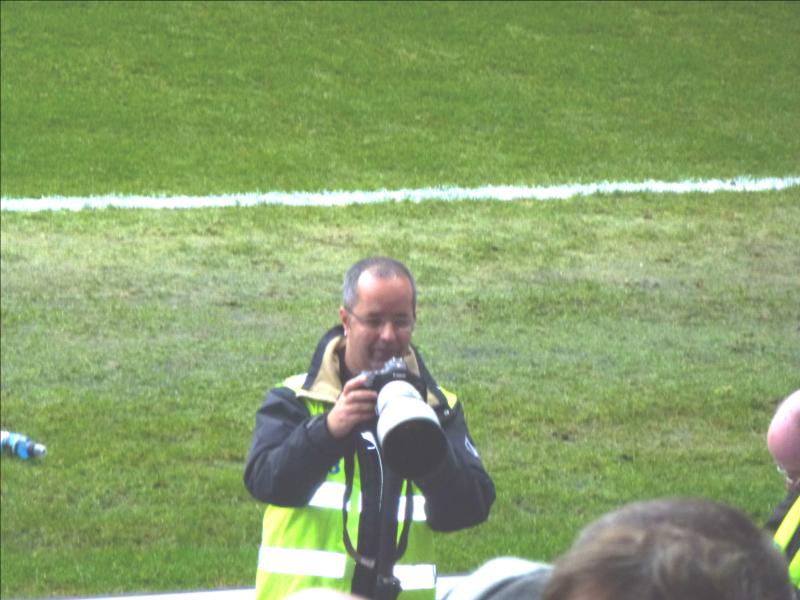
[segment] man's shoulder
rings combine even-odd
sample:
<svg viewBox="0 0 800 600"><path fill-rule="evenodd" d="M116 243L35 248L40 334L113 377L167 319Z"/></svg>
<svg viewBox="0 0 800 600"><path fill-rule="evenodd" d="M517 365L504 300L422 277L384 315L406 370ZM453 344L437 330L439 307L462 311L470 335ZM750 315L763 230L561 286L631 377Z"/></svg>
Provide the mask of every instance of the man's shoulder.
<svg viewBox="0 0 800 600"><path fill-rule="evenodd" d="M291 394L294 398L305 401L314 401L329 404L335 402L340 390L338 386L338 381L334 381L327 378L317 378L313 383L309 389L308 384L308 373L302 373L287 377L274 391L284 396Z"/></svg>
<svg viewBox="0 0 800 600"><path fill-rule="evenodd" d="M453 409L455 408L458 402L458 398L455 393L441 386L437 385L437 389L440 394L440 397L444 399L444 402L448 408Z"/></svg>
<svg viewBox="0 0 800 600"><path fill-rule="evenodd" d="M292 375L283 380L281 386L289 389L296 393L301 390L307 376L307 373L298 374Z"/></svg>
<svg viewBox="0 0 800 600"><path fill-rule="evenodd" d="M780 504L776 507L766 524L766 529L774 533L786 517L791 507L798 501L800 494L800 487L799 487L788 492L788 493Z"/></svg>

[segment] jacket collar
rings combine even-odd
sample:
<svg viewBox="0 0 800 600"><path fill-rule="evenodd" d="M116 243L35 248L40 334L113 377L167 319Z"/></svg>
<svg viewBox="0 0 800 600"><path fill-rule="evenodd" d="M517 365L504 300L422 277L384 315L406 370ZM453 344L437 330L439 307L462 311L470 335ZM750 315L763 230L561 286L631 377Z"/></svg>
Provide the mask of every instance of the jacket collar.
<svg viewBox="0 0 800 600"><path fill-rule="evenodd" d="M334 403L338 397L343 386L340 375L340 367L339 350L343 348L346 342L343 326L337 325L326 332L318 342L302 387L308 397L328 403ZM426 368L416 348L411 345L407 354L403 357L409 369L414 373L422 377L428 389L428 395L427 402L434 406L447 403L435 381Z"/></svg>

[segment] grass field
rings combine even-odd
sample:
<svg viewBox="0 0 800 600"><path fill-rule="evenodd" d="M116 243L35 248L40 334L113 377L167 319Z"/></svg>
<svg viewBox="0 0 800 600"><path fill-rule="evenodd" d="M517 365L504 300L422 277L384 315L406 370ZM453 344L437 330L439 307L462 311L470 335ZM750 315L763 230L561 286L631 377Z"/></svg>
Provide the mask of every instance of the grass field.
<svg viewBox="0 0 800 600"><path fill-rule="evenodd" d="M407 262L418 276L420 320L414 338L439 381L458 392L499 496L489 521L479 528L437 538L440 572L461 572L504 554L549 561L563 551L586 521L629 500L671 494L699 495L726 501L762 522L782 496L782 483L765 448L765 430L777 401L800 385L800 192L604 196L559 202L393 203L335 208L262 207L176 211L120 210L0 214L2 428L25 432L48 445L49 455L36 465L2 457L0 593L4 599L252 586L263 508L249 497L240 479L256 410L267 388L288 374L305 370L318 335L336 320L341 277L349 264L370 253L389 253ZM198 194L277 190L354 189L791 175L800 173L800 5L793 3L394 4L305 3L2 3L2 178L2 198L115 193Z"/></svg>
<svg viewBox="0 0 800 600"><path fill-rule="evenodd" d="M2 196L79 195L90 193L219 193L260 190L395 188L435 185L540 184L611 179L757 176L796 173L800 149L796 82L800 73L800 10L795 3L512 3L474 4L444 3L175 3L3 3L2 24Z"/></svg>

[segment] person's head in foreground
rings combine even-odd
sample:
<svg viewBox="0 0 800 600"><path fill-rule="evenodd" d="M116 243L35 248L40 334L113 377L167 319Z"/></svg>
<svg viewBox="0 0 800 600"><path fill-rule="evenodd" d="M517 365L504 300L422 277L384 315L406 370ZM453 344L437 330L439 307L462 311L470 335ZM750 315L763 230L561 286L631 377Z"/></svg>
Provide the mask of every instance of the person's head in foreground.
<svg viewBox="0 0 800 600"><path fill-rule="evenodd" d="M774 415L769 427L767 435L767 446L776 464L784 475L789 489L796 489L800 484L800 390L797 390L786 398L779 406Z"/></svg>
<svg viewBox="0 0 800 600"><path fill-rule="evenodd" d="M726 505L700 499L674 498L633 503L600 518L582 531L571 550L558 560L543 596L543 600L794 600L794 595L789 581L786 563L767 535L742 513Z"/></svg>

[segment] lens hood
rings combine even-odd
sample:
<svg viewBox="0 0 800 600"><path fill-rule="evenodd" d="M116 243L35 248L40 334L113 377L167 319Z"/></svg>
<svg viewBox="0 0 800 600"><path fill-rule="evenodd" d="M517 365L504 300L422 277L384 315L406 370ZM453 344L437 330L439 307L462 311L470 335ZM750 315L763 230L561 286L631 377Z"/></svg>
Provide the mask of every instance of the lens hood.
<svg viewBox="0 0 800 600"><path fill-rule="evenodd" d="M425 475L440 464L446 452L446 440L435 412L422 398L416 388L406 380L396 380L386 383L380 390L376 407L378 412L377 435L383 457L387 465L404 478L417 478Z"/></svg>

